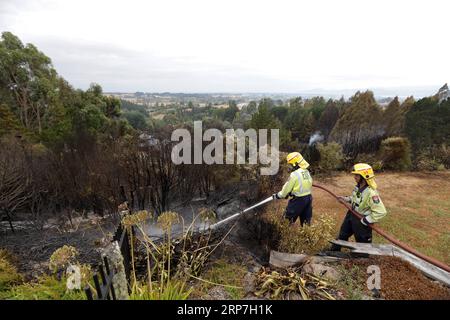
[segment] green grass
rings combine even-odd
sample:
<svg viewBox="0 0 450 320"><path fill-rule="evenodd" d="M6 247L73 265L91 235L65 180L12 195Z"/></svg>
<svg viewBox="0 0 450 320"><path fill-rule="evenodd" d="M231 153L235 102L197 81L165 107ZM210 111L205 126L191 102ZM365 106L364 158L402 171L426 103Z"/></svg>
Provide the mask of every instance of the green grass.
<svg viewBox="0 0 450 320"><path fill-rule="evenodd" d="M243 283L243 279L247 271L246 267L242 265L229 263L228 261L222 259L214 262L210 267L201 277L203 279L214 284L203 282L202 281L200 285L196 290L196 295L200 296L203 295L211 288L216 284L220 285L224 285L224 290L230 295L231 299L242 299L244 294Z"/></svg>
<svg viewBox="0 0 450 320"><path fill-rule="evenodd" d="M363 270L358 266L354 264L351 268L347 268L341 265L336 268L341 273L341 277L336 285L344 294L345 298L349 300L362 300L365 296L364 291L365 293L365 275Z"/></svg>
<svg viewBox="0 0 450 320"><path fill-rule="evenodd" d="M432 208L431 210L434 216L440 218L450 218L450 214L449 210L444 209L440 208Z"/></svg>
<svg viewBox="0 0 450 320"><path fill-rule="evenodd" d="M419 201L408 201L404 203L403 202L403 206L407 208L418 209L420 209L422 205L423 204Z"/></svg>
<svg viewBox="0 0 450 320"><path fill-rule="evenodd" d="M433 199L432 200L428 200L427 204L431 206L437 206L441 208L446 210L446 211L450 210L450 202L449 200Z"/></svg>
<svg viewBox="0 0 450 320"><path fill-rule="evenodd" d="M450 240L449 232L444 231L440 234L436 227L442 223L446 226L445 221L450 213L444 209L440 209L434 208L429 211L433 214L429 216L422 215L412 212L406 212L400 208L395 207L391 207L387 216L382 221L380 227L393 236L403 242L411 246L424 254L435 258L449 264L450 260L448 248L450 247ZM374 241L378 243L387 243L387 240L374 233Z"/></svg>
<svg viewBox="0 0 450 320"><path fill-rule="evenodd" d="M85 293L81 290L67 290L65 277L59 280L54 276L46 275L41 276L35 282L24 282L23 277L17 270L12 261L13 258L7 251L0 249L0 300L78 300L85 299Z"/></svg>
<svg viewBox="0 0 450 320"><path fill-rule="evenodd" d="M8 290L0 292L0 299L17 300L82 300L86 299L84 292L81 290L67 290L66 285L66 278L59 280L52 276L44 275L37 280L39 281L28 283L24 283L19 285L13 286Z"/></svg>
<svg viewBox="0 0 450 320"><path fill-rule="evenodd" d="M172 278L169 282L167 282L160 288L157 283L154 283L151 291L148 283L137 283L136 287L130 297L131 300L185 300L189 297L193 290L192 288L187 288L185 280L180 280Z"/></svg>

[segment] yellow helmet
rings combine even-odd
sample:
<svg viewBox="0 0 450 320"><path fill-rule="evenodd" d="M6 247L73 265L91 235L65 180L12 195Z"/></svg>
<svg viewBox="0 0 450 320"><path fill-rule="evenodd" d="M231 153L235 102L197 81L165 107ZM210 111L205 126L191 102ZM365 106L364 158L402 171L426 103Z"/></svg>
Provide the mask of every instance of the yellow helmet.
<svg viewBox="0 0 450 320"><path fill-rule="evenodd" d="M299 152L291 152L293 153L289 153L286 158L288 164L292 164L290 165L295 166L297 165L303 169L305 169L309 167L309 164L303 157Z"/></svg>
<svg viewBox="0 0 450 320"><path fill-rule="evenodd" d="M367 181L368 185L374 189L378 188L377 187L374 178L375 177L373 169L369 164L363 163L358 163L354 165L351 173L360 175Z"/></svg>

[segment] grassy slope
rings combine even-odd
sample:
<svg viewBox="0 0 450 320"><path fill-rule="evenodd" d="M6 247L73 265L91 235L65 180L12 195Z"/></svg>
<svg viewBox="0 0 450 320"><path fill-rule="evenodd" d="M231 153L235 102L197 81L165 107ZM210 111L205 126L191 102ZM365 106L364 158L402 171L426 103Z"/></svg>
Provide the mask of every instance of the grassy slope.
<svg viewBox="0 0 450 320"><path fill-rule="evenodd" d="M450 171L443 172L421 173L382 173L377 175L377 182L381 197L388 211L388 216L379 224L385 230L404 242L410 245L423 253L436 258L450 265ZM313 194L314 200L314 214L335 214L338 220L338 227L346 212L345 208L338 204L333 198L323 191L315 189ZM316 178L316 182L321 184L339 195L347 195L351 193L354 183L352 175L348 174L339 174L329 178ZM386 242L383 238L376 236L374 242Z"/></svg>

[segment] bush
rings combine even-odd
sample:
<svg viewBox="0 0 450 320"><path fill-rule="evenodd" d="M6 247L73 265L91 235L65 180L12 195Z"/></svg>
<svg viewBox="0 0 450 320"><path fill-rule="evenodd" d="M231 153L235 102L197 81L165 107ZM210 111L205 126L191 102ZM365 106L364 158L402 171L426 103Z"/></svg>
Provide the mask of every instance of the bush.
<svg viewBox="0 0 450 320"><path fill-rule="evenodd" d="M381 142L380 153L380 158L383 164L383 168L388 169L395 170L399 170L403 171L411 168L411 148L409 140L407 138L399 137L389 137Z"/></svg>
<svg viewBox="0 0 450 320"><path fill-rule="evenodd" d="M319 167L324 170L337 170L342 169L345 158L343 153L343 149L341 145L335 142L331 142L326 144L318 143L317 148L320 154Z"/></svg>
<svg viewBox="0 0 450 320"><path fill-rule="evenodd" d="M433 149L432 153L435 159L439 162L443 164L446 168L450 168L450 148L448 145L444 144L434 148Z"/></svg>
<svg viewBox="0 0 450 320"><path fill-rule="evenodd" d="M445 170L445 166L441 161L441 160L435 157L433 153L429 152L424 152L418 156L416 166L418 170L425 171L436 171Z"/></svg>
<svg viewBox="0 0 450 320"><path fill-rule="evenodd" d="M192 293L191 279L201 280L199 276L209 257L224 239L218 240L216 236L212 239L212 231L198 232L196 225L197 220L210 221L215 213L203 207L199 214L193 218L189 225L185 225L184 219L176 212L168 211L162 213L155 219L164 232L164 236L161 241L156 241L148 236L148 227L146 223L149 217L148 213L143 211L127 216L122 221L127 226L134 225L137 233L130 242L136 245L139 256L132 256L132 277L131 282L132 292L130 298L137 300L141 299L172 300L186 300ZM146 260L147 275L142 279L136 277L136 264ZM179 238L173 234L173 225L179 225L184 232Z"/></svg>
<svg viewBox="0 0 450 320"><path fill-rule="evenodd" d="M66 269L69 265L74 263L79 253L78 253L77 249L71 246L65 245L64 246L54 251L49 260L49 267L51 271L56 273L58 270L62 270Z"/></svg>
<svg viewBox="0 0 450 320"><path fill-rule="evenodd" d="M267 221L275 227L275 236L277 239L277 250L282 252L293 253L298 253L315 254L325 249L329 244L329 240L334 238L335 218L328 215L324 215L314 218L311 225L305 225L302 227L296 224L290 224L288 220L281 217L279 213L274 212L268 214Z"/></svg>
<svg viewBox="0 0 450 320"><path fill-rule="evenodd" d="M16 268L11 262L12 258L10 254L4 249L0 249L0 294L5 290L7 290L14 285L19 283L23 280L22 276L18 273Z"/></svg>

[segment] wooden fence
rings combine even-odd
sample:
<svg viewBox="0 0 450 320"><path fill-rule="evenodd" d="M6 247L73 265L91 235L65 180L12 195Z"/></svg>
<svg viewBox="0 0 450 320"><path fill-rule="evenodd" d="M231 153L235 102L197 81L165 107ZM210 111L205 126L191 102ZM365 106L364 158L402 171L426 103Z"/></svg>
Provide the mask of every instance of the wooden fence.
<svg viewBox="0 0 450 320"><path fill-rule="evenodd" d="M88 300L116 300L116 295L114 291L113 280L115 274L113 269L111 269L107 257L105 256L97 271L93 276L94 285L97 293L95 296L90 287L85 287L85 293ZM120 223L113 237L113 241L117 241L122 255L128 286L128 291L131 288L130 283L131 271L132 255L130 241L130 236L129 229L133 235L134 235L134 230L131 226L131 229L125 228Z"/></svg>

